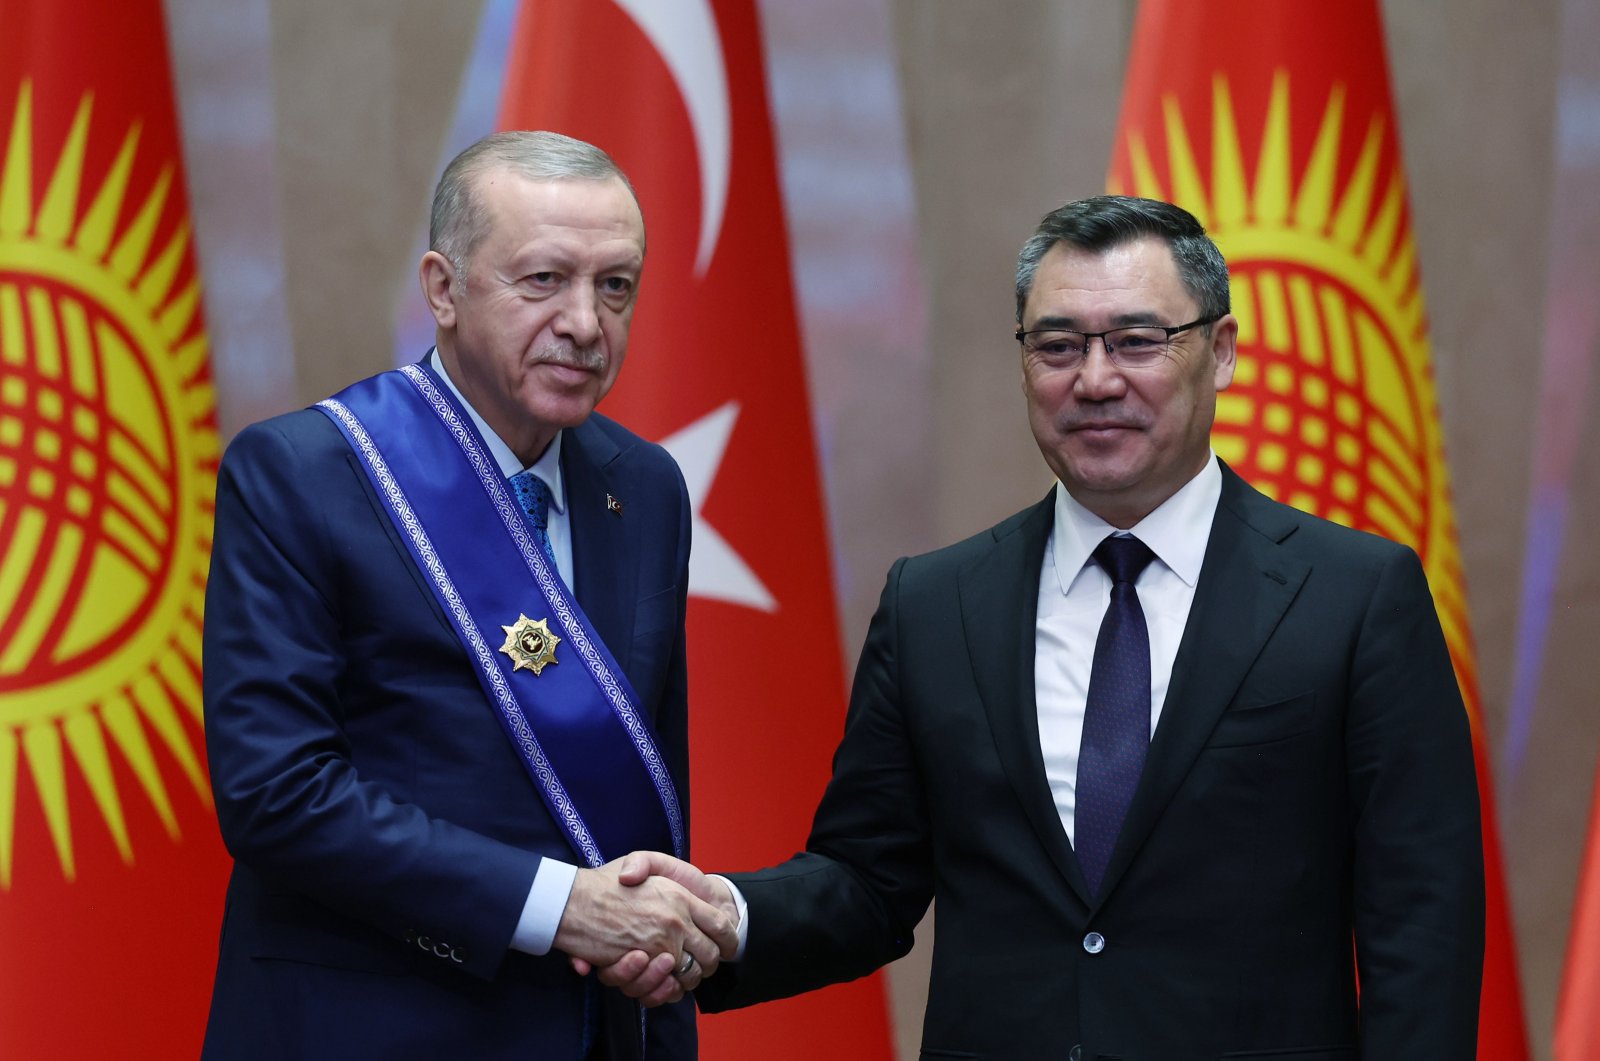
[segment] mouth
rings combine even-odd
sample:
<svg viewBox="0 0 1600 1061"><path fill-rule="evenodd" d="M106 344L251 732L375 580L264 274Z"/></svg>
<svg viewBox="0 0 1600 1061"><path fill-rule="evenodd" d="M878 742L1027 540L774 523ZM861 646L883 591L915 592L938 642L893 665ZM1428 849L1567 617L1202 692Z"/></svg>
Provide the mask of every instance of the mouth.
<svg viewBox="0 0 1600 1061"><path fill-rule="evenodd" d="M1096 439L1113 439L1125 433L1140 430L1139 425L1117 422L1087 422L1066 425L1066 433Z"/></svg>
<svg viewBox="0 0 1600 1061"><path fill-rule="evenodd" d="M571 378L576 379L595 374L599 369L568 361L547 360L539 362L540 366L555 373L564 378Z"/></svg>

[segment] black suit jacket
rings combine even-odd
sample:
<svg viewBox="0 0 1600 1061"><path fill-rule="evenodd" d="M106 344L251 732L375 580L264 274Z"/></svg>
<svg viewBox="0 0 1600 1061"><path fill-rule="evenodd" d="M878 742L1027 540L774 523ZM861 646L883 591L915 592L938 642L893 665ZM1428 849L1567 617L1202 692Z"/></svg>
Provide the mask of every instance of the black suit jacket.
<svg viewBox="0 0 1600 1061"><path fill-rule="evenodd" d="M496 721L466 653L344 438L325 414L308 409L254 425L235 438L222 462L204 635L206 736L219 825L236 863L229 888L205 1053L218 1059L578 1058L588 1006L605 1005L614 1057L638 1057L638 1007L618 994L585 987L561 954L533 957L507 948L542 857L578 861ZM687 812L687 696L683 631L690 518L683 478L667 453L596 414L563 437L562 461L570 511L576 598L636 689ZM696 1056L692 1007L681 1005L652 1015L650 1057L686 1061ZM607 493L624 500L622 517L607 511Z"/></svg>
<svg viewBox="0 0 1600 1061"><path fill-rule="evenodd" d="M751 906L747 952L697 992L706 1010L743 1005L859 976L905 953L930 899L937 897L937 926L923 1040L925 1058L1162 1060L1229 1058L1469 1059L1474 1055L1484 916L1478 805L1468 722L1419 561L1410 549L1310 517L1261 496L1225 467L1223 491L1159 725L1099 898L1089 896L1044 776L1034 691L1034 640L1040 567L1053 516L1053 496L973 539L894 565L863 650L843 740L805 852L778 868L733 877Z"/></svg>

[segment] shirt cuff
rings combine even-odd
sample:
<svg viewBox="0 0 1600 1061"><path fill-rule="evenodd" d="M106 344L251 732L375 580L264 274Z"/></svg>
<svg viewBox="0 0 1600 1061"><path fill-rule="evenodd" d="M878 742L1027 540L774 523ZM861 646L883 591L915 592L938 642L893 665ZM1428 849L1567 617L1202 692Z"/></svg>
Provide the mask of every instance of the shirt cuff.
<svg viewBox="0 0 1600 1061"><path fill-rule="evenodd" d="M712 879L720 881L728 887L738 911L737 938L737 949L731 961L737 961L742 959L746 948L748 931L748 904L740 891L730 879L718 874L707 874Z"/></svg>
<svg viewBox="0 0 1600 1061"><path fill-rule="evenodd" d="M577 867L547 856L540 863L511 941L511 949L535 955L544 955L550 951L577 873Z"/></svg>

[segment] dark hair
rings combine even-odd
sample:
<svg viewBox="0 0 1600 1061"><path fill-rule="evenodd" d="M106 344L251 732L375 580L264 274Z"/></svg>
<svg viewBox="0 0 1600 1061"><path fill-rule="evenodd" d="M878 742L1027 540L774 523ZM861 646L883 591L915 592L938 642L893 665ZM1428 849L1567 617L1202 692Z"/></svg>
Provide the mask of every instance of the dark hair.
<svg viewBox="0 0 1600 1061"><path fill-rule="evenodd" d="M1020 251L1016 272L1016 312L1019 325L1040 262L1053 246L1063 242L1087 251L1100 252L1144 238L1159 238L1170 248L1185 287L1197 301L1202 318L1217 318L1231 312L1227 265L1221 253L1194 216L1178 206L1158 200L1125 196L1101 195L1068 203L1046 215Z"/></svg>

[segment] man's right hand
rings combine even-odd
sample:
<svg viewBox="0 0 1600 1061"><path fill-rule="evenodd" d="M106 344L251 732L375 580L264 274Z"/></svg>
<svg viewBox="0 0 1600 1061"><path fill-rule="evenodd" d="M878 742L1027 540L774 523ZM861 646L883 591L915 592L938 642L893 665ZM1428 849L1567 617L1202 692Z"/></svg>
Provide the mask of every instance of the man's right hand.
<svg viewBox="0 0 1600 1061"><path fill-rule="evenodd" d="M715 970L721 959L733 956L737 946L737 911L725 889L685 863L663 854L645 852L632 854L596 869L579 869L554 939L554 947L569 955L576 970L584 974L592 967L602 968L600 979L651 1006L677 1000ZM679 976L686 955L694 957L694 964ZM717 899L720 890L727 904L707 902L705 895Z"/></svg>

